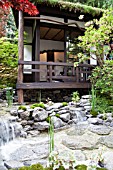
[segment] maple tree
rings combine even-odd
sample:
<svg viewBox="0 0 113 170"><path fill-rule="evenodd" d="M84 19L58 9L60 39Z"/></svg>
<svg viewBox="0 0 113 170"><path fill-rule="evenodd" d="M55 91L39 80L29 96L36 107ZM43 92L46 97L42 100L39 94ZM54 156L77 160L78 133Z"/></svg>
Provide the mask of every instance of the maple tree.
<svg viewBox="0 0 113 170"><path fill-rule="evenodd" d="M0 6L3 10L6 9L10 8L11 7L17 9L15 10L20 10L27 13L31 15L37 15L39 12L36 7L33 3L29 2L29 0L0 0Z"/></svg>

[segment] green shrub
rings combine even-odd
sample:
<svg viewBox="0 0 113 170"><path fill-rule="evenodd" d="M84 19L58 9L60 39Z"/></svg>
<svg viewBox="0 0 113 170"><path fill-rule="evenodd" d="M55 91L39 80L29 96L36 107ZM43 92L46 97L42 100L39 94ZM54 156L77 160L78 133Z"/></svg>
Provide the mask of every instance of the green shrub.
<svg viewBox="0 0 113 170"><path fill-rule="evenodd" d="M36 103L30 106L31 109L33 109L37 107L41 107L41 108L45 109L45 107L44 103L40 102L41 103Z"/></svg>
<svg viewBox="0 0 113 170"><path fill-rule="evenodd" d="M26 111L27 110L26 106L21 105L21 106L18 107L18 110L22 110Z"/></svg>
<svg viewBox="0 0 113 170"><path fill-rule="evenodd" d="M44 167L40 164L39 163L37 164L31 165L29 170L44 170Z"/></svg>
<svg viewBox="0 0 113 170"><path fill-rule="evenodd" d="M76 92L73 92L72 95L72 101L76 103L77 102L79 101L80 97L79 98L79 94L76 90Z"/></svg>
<svg viewBox="0 0 113 170"><path fill-rule="evenodd" d="M69 104L66 102L62 102L63 107L64 106L67 106Z"/></svg>

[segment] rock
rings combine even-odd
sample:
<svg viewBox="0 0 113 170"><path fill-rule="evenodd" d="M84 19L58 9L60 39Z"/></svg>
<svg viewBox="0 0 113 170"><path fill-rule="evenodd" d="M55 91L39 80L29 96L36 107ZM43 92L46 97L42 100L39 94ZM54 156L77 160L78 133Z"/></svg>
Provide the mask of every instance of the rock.
<svg viewBox="0 0 113 170"><path fill-rule="evenodd" d="M87 121L91 124L97 125L102 124L103 124L103 120L98 118L88 118Z"/></svg>
<svg viewBox="0 0 113 170"><path fill-rule="evenodd" d="M104 161L103 162L105 166L105 168L107 168L109 170L113 170L113 158L112 160L113 156L113 152L112 151L108 151L104 153L103 156Z"/></svg>
<svg viewBox="0 0 113 170"><path fill-rule="evenodd" d="M62 114L64 114L68 112L69 114L69 111L67 110L61 110L57 112L57 113L61 115Z"/></svg>
<svg viewBox="0 0 113 170"><path fill-rule="evenodd" d="M41 122L38 122L34 123L33 128L34 129L36 129L40 131L47 130L49 127L49 123L48 123L45 121Z"/></svg>
<svg viewBox="0 0 113 170"><path fill-rule="evenodd" d="M11 122L16 122L18 119L17 115L15 118L15 116L11 116L8 120L11 124Z"/></svg>
<svg viewBox="0 0 113 170"><path fill-rule="evenodd" d="M64 122L68 122L70 119L70 113L68 113L60 115L60 117Z"/></svg>
<svg viewBox="0 0 113 170"><path fill-rule="evenodd" d="M85 155L82 151L78 150L76 150L75 152L74 150L74 155L76 160L79 161L85 161L86 160L86 156Z"/></svg>
<svg viewBox="0 0 113 170"><path fill-rule="evenodd" d="M33 125L34 124L34 120L28 120L27 123L27 125Z"/></svg>
<svg viewBox="0 0 113 170"><path fill-rule="evenodd" d="M27 133L25 131L21 131L20 137L27 138Z"/></svg>
<svg viewBox="0 0 113 170"><path fill-rule="evenodd" d="M89 111L91 110L91 106L84 106L84 110L85 108L88 112Z"/></svg>
<svg viewBox="0 0 113 170"><path fill-rule="evenodd" d="M21 123L22 127L23 126L27 125L27 120L22 120Z"/></svg>
<svg viewBox="0 0 113 170"><path fill-rule="evenodd" d="M91 150L98 148L97 144L97 140L96 142L93 138L93 140L89 140L87 135L87 138L82 136L78 136L72 137L74 136L69 136L66 138L62 140L62 144L66 146L68 148L74 150L83 150L85 149L88 150L86 149Z"/></svg>
<svg viewBox="0 0 113 170"><path fill-rule="evenodd" d="M40 131L36 130L31 130L27 132L29 136L30 135L34 137L38 136L40 133Z"/></svg>
<svg viewBox="0 0 113 170"><path fill-rule="evenodd" d="M99 135L106 135L110 134L111 131L109 127L102 125L90 125L89 128L90 131Z"/></svg>
<svg viewBox="0 0 113 170"><path fill-rule="evenodd" d="M7 168L9 169L14 168L19 168L25 165L21 162L15 161L5 161L4 164L6 167ZM2 169L1 168L1 170L2 170Z"/></svg>
<svg viewBox="0 0 113 170"><path fill-rule="evenodd" d="M24 132L25 130L26 132L32 130L34 128L32 126L28 125L27 124L24 128Z"/></svg>
<svg viewBox="0 0 113 170"><path fill-rule="evenodd" d="M48 115L45 109L39 109L41 110L38 109L36 110L34 110L33 113L32 117L33 117L35 121L41 121L45 120L48 116Z"/></svg>
<svg viewBox="0 0 113 170"><path fill-rule="evenodd" d="M52 116L51 119L54 125L54 128L59 128L66 125L66 123L64 123L61 119L56 117L57 116Z"/></svg>
<svg viewBox="0 0 113 170"><path fill-rule="evenodd" d="M13 116L18 116L18 112L16 108L10 110L10 114Z"/></svg>
<svg viewBox="0 0 113 170"><path fill-rule="evenodd" d="M85 99L91 99L93 97L90 95L84 95L80 98Z"/></svg>
<svg viewBox="0 0 113 170"><path fill-rule="evenodd" d="M0 170L7 170L7 168L5 166L1 165L0 166Z"/></svg>
<svg viewBox="0 0 113 170"><path fill-rule="evenodd" d="M99 138L98 142L110 148L113 148L113 135L108 135L110 136L103 136Z"/></svg>
<svg viewBox="0 0 113 170"><path fill-rule="evenodd" d="M21 118L23 120L29 120L30 116L30 113L27 111L23 111L23 112L20 110L18 110L19 118Z"/></svg>
<svg viewBox="0 0 113 170"><path fill-rule="evenodd" d="M57 109L63 106L62 103L54 103L53 105L46 108L47 111L49 111L53 109Z"/></svg>

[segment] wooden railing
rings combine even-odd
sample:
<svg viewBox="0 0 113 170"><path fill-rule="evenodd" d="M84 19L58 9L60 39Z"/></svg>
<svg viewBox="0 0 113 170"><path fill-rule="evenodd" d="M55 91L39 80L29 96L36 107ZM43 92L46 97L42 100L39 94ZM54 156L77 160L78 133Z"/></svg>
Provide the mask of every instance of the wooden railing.
<svg viewBox="0 0 113 170"><path fill-rule="evenodd" d="M23 69L23 73L26 72L34 73L39 75L39 82L41 81L41 77L40 75L43 75L44 77L44 81L50 82L54 81L71 82L86 82L90 80L88 79L89 75L91 75L92 70L94 67L94 66L87 64L81 64L76 67L73 66L75 65L71 63L55 62L50 62L32 61L23 61L19 60L18 64L21 65L31 65L31 69ZM42 80L43 82L43 77Z"/></svg>

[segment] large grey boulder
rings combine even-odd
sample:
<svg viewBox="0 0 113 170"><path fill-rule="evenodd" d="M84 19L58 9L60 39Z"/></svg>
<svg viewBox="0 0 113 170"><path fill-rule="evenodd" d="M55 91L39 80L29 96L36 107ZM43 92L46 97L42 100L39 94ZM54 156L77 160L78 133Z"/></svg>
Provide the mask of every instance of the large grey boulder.
<svg viewBox="0 0 113 170"><path fill-rule="evenodd" d="M20 118L23 120L29 120L30 116L30 112L28 111L18 110L19 119Z"/></svg>

